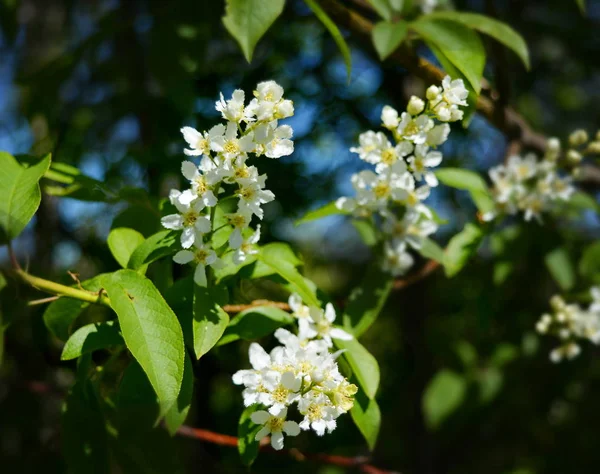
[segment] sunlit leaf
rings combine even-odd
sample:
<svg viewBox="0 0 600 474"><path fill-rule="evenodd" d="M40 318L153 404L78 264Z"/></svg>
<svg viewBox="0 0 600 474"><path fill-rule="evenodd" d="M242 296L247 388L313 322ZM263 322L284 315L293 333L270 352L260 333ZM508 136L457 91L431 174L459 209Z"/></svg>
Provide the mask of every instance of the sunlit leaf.
<svg viewBox="0 0 600 474"><path fill-rule="evenodd" d="M193 328L194 350L197 359L207 353L219 340L223 334L229 323L229 315L223 310L221 306L227 303L227 289L223 287L210 287L210 288L194 285L193 322L192 321Z"/></svg>
<svg viewBox="0 0 600 474"><path fill-rule="evenodd" d="M63 349L61 356L61 360L69 360L77 358L86 353L90 353L96 350L103 349L124 344L124 342L119 332L118 326L115 321L108 321L100 323L93 323L83 326L74 332L72 336L67 341Z"/></svg>
<svg viewBox="0 0 600 474"><path fill-rule="evenodd" d="M103 283L111 304L119 319L122 334L127 346L146 374L160 401L161 415L165 414L176 401L182 384L184 365L184 346L182 330L176 316L151 281L133 270L120 270L103 278Z"/></svg>
<svg viewBox="0 0 600 474"><path fill-rule="evenodd" d="M281 253L272 247L264 246L260 251L258 258L265 264L270 267L278 274L293 285L294 289L301 297L304 302L309 305L320 306L318 300L314 291L306 282L303 276L299 273L291 262L286 260L281 260Z"/></svg>
<svg viewBox="0 0 600 474"><path fill-rule="evenodd" d="M130 228L123 227L112 229L107 240L108 246L114 258L123 268L127 268L128 262L132 254L137 247L145 241L144 236L136 230Z"/></svg>
<svg viewBox="0 0 600 474"><path fill-rule="evenodd" d="M333 339L335 346L339 349L345 349L343 356L350 366L359 385L369 399L374 399L376 393L379 386L380 376L379 366L374 356L363 346L355 339L348 340Z"/></svg>
<svg viewBox="0 0 600 474"><path fill-rule="evenodd" d="M345 63L347 72L348 80L349 81L351 76L352 62L350 50L345 40L336 24L331 19L327 14L315 0L304 0L308 6L315 14L332 36L338 47L341 53Z"/></svg>
<svg viewBox="0 0 600 474"><path fill-rule="evenodd" d="M236 40L239 44L248 62L251 62L254 50L258 42L279 16L282 12L285 5L285 0L227 0L225 15L223 18L223 23L228 31Z"/></svg>
<svg viewBox="0 0 600 474"><path fill-rule="evenodd" d="M451 277L457 274L466 264L469 260L477 251L482 242L485 235L480 226L468 222L463 229L450 240L445 251L446 255L444 261L444 265L447 277Z"/></svg>
<svg viewBox="0 0 600 474"><path fill-rule="evenodd" d="M381 60L384 60L397 49L407 36L408 30L408 22L401 20L396 22L383 21L376 24L372 31L372 39L376 50Z"/></svg>
<svg viewBox="0 0 600 474"><path fill-rule="evenodd" d="M261 426L256 424L251 421L251 414L258 410L256 405L246 408L242 413L238 423L238 449L242 463L246 466L251 466L258 454L259 450L259 441L255 441L255 436L261 428Z"/></svg>
<svg viewBox="0 0 600 474"><path fill-rule="evenodd" d="M323 206L308 212L302 217L295 221L295 225L298 225L332 215L340 215L348 214L347 212L340 209L336 206L336 200Z"/></svg>
<svg viewBox="0 0 600 474"><path fill-rule="evenodd" d="M183 378L181 389L178 395L177 402L170 407L165 416L165 424L171 436L174 436L178 429L185 421L191 406L194 388L194 376L192 363L188 354L186 353L185 358Z"/></svg>
<svg viewBox="0 0 600 474"><path fill-rule="evenodd" d="M529 52L526 43L521 35L508 25L491 17L474 13L446 10L434 12L428 15L428 18L436 18L450 20L459 23L476 30L493 38L513 51L521 60L528 70L530 67Z"/></svg>
<svg viewBox="0 0 600 474"><path fill-rule="evenodd" d="M51 159L49 154L30 166L24 167L11 155L5 152L0 152L0 245L14 238L20 234L30 221L40 205L41 197L39 182L42 177L49 167Z"/></svg>
<svg viewBox="0 0 600 474"><path fill-rule="evenodd" d="M344 310L343 319L344 327L358 338L374 323L385 304L393 284L393 278L389 273L382 270L379 261L369 267L361 283L351 292Z"/></svg>
<svg viewBox="0 0 600 474"><path fill-rule="evenodd" d="M476 93L480 93L482 76L485 63L485 50L477 33L466 27L451 21L431 18L427 14L411 23L410 28L419 34L428 44L432 44L441 51L444 55L466 78Z"/></svg>
<svg viewBox="0 0 600 474"><path fill-rule="evenodd" d="M174 254L179 248L178 233L171 231L165 230L157 233L149 237L136 247L132 253L127 264L128 268L137 270L141 268L145 265L153 262L161 258Z"/></svg>
<svg viewBox="0 0 600 474"><path fill-rule="evenodd" d="M381 415L379 407L376 401L365 396L365 394L359 391L356 395L354 405L350 412L352 418L355 424L365 439L370 450L373 451L377 441L381 423Z"/></svg>
<svg viewBox="0 0 600 474"><path fill-rule="evenodd" d="M277 328L291 324L296 320L287 312L272 306L257 306L238 313L230 322L218 344L223 345L240 339L247 340L251 340L258 339L273 333Z"/></svg>

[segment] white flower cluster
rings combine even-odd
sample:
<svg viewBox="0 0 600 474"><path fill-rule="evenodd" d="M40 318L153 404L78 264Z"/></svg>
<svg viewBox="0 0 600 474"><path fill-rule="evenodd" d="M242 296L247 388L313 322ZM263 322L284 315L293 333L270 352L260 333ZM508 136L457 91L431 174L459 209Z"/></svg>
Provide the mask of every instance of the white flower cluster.
<svg viewBox="0 0 600 474"><path fill-rule="evenodd" d="M533 218L541 222L541 214L549 210L556 201L568 201L575 190L572 184L573 176L560 177L558 162L561 152L560 142L554 138L549 140L546 154L542 160L538 160L534 154L529 154L524 157L515 155L508 158L507 163L490 169L489 174L493 184L493 190L496 206L495 210L484 215L484 220L488 221L505 214L514 215L520 212L524 212L524 218L527 222Z"/></svg>
<svg viewBox="0 0 600 474"><path fill-rule="evenodd" d="M562 297L556 295L551 300L552 314L544 314L536 324L536 330L541 334L551 334L557 337L563 342L549 353L551 361L557 363L564 359L573 359L582 351L577 341L582 340L588 340L597 345L600 344L600 287L593 287L590 291L593 301L586 309L577 304L567 304Z"/></svg>
<svg viewBox="0 0 600 474"><path fill-rule="evenodd" d="M277 329L274 335L281 344L268 353L257 343L251 343L248 356L253 369L237 371L233 376L233 382L238 385L244 385L243 396L245 406L260 404L267 410L257 410L250 416L253 422L262 426L254 438L258 441L270 434L273 448L282 450L285 432L288 436L296 436L303 430L313 429L319 436L336 429L336 418L352 409L354 397L358 387L349 383L339 371L336 360L342 351L331 353L332 339L350 340L352 336L341 329L333 327L336 316L333 306L327 303L325 310L317 307L304 305L298 295L292 294L289 301L293 314L297 318L299 327L298 336L283 328ZM293 404L297 404L297 410L303 418L300 423L287 419L288 409Z"/></svg>
<svg viewBox="0 0 600 474"><path fill-rule="evenodd" d="M233 251L233 263L240 264L249 255L257 252L254 246L260 238L260 224L253 232L250 226L253 216L263 219L262 205L274 200L274 194L265 188L266 175L260 175L256 167L246 164L250 154L275 158L290 155L294 149L291 126L278 124L278 120L292 116L294 112L292 101L283 98L283 88L273 81L258 83L252 100L246 106L244 91L235 89L230 100L225 100L222 94L215 106L227 123L214 126L208 131L200 132L190 127L183 127L181 131L189 147L183 151L188 156L201 156L199 166L191 161L184 161L181 168L182 174L189 182L189 188L183 191L172 189L168 198L179 212L163 217L162 224L166 229L181 230L181 245L183 249L174 256L174 261L180 264L196 263L194 281L201 286L207 285L206 266L218 268L224 264L221 258L226 252ZM214 227L214 211L218 202L230 198L238 199L236 212L226 216L231 230L228 249L213 249L210 242Z"/></svg>
<svg viewBox="0 0 600 474"><path fill-rule="evenodd" d="M416 0L415 4L416 3L424 14L426 14L430 13L436 9L439 5L439 0Z"/></svg>
<svg viewBox="0 0 600 474"><path fill-rule="evenodd" d="M434 149L447 140L450 130L448 123L435 123L456 121L463 118L461 107L466 107L468 93L461 79L453 80L447 75L443 80L441 87L431 85L426 92L427 101L412 95L405 112L400 115L390 106L384 106L381 116L383 126L393 134L394 145L384 132L367 131L359 136L359 147L354 147L349 150L358 154L361 159L376 166L374 170L365 170L353 175L351 179L356 193L356 198L341 197L336 203L339 209L353 213L355 217L377 219L384 234L384 269L396 277L404 273L413 265L413 258L407 251L407 245L417 250L421 248L423 239L437 230L432 211L421 202L430 195L430 188L438 185L438 180L431 170L442 162L442 153Z"/></svg>

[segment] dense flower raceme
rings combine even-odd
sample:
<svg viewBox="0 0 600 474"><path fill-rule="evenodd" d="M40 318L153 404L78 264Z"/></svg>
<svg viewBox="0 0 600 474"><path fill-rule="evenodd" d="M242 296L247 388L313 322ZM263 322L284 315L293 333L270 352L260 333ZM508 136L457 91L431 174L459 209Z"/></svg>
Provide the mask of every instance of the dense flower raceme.
<svg viewBox="0 0 600 474"><path fill-rule="evenodd" d="M333 306L327 303L325 310L317 307L304 305L298 295L292 293L289 302L299 326L297 335L283 328L277 329L274 335L281 344L268 353L257 343L251 343L248 356L253 369L237 371L233 376L233 383L244 386L243 397L245 406L259 405L259 409L251 414L251 420L262 427L255 436L257 441L270 434L272 447L278 450L283 448L284 436L297 436L301 430L312 430L320 436L335 429L337 417L351 410L357 387L349 383L339 371L336 360L342 351L332 353L333 339L350 340L353 336L333 326L336 316ZM289 409L294 404L302 419L298 422L287 419Z"/></svg>
<svg viewBox="0 0 600 474"><path fill-rule="evenodd" d="M447 75L443 80L441 87L432 86L427 89L426 100L413 96L408 103L407 110L401 114L388 105L384 107L381 114L382 125L392 134L394 142L383 132L368 131L359 135L359 146L349 149L363 160L374 165L374 169L365 170L353 175L351 180L357 196L353 198L345 197L339 198L336 204L339 209L352 213L355 217L371 219L379 225L383 233L384 269L395 276L404 274L413 264L413 258L408 252L408 248L420 249L424 238L438 230L432 212L423 202L430 194L430 188L438 185L438 181L431 169L440 165L443 155L435 149L447 140L450 130L449 122L462 119L468 93L462 80L452 80Z"/></svg>
<svg viewBox="0 0 600 474"><path fill-rule="evenodd" d="M181 168L182 174L189 182L189 187L183 191L172 190L169 197L178 212L162 218L162 224L166 229L181 230L181 245L183 249L174 256L174 261L180 264L194 263L196 267L194 279L197 284L203 286L207 284L206 267L220 268L224 264L222 258L225 253L233 251L232 260L237 265L246 260L247 256L257 252L255 245L260 237L260 225L253 231L250 227L253 217L263 218L262 205L275 199L273 193L265 188L266 175L260 175L256 167L248 164L249 155L253 154L258 157L277 158L293 153L292 130L288 125L280 125L278 121L294 114L293 102L283 98L283 88L273 81L258 83L252 100L246 105L243 90L235 90L228 101L222 96L216 103L216 110L220 112L225 123L214 126L208 131L200 132L190 127L183 127L181 131L188 146L183 152L190 157L201 157L198 165L191 161L184 161ZM227 248L212 249L211 237L214 232L214 210L218 203L230 198L237 199L237 210L225 216L231 231Z"/></svg>
<svg viewBox="0 0 600 474"><path fill-rule="evenodd" d="M514 215L523 211L525 221L534 219L541 221L543 213L549 211L558 202L567 202L575 191L573 183L579 172L578 166L586 156L600 154L600 131L596 135L595 140L590 141L586 131L579 129L570 134L567 149L563 150L561 143L556 137L548 140L546 153L541 161L533 154L529 154L524 157L518 156L511 156L505 164L493 168L488 172L493 183L493 192L496 204L495 210L483 216L485 220L491 220L500 215Z"/></svg>
<svg viewBox="0 0 600 474"><path fill-rule="evenodd" d="M586 309L578 304L567 304L563 298L557 295L551 299L552 313L544 314L536 324L536 329L539 333L553 335L561 339L561 344L550 352L550 359L554 362L559 362L565 358L572 359L582 351L577 341L588 340L596 345L600 344L600 287L593 287L590 291L593 301Z"/></svg>

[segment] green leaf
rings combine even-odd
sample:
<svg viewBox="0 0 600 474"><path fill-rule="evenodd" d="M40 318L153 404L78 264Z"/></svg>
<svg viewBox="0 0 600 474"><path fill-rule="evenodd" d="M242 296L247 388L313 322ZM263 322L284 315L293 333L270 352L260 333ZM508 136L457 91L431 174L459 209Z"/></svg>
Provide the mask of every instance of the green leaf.
<svg viewBox="0 0 600 474"><path fill-rule="evenodd" d="M164 230L160 223L160 215L157 211L145 206L137 205L133 205L128 207L118 214L113 220L111 227L112 230L121 227L125 227L133 229L142 234L145 238L149 237L159 231Z"/></svg>
<svg viewBox="0 0 600 474"><path fill-rule="evenodd" d="M91 383L84 379L76 382L65 401L61 418L62 425L61 434L61 439L65 461L69 468L68 472L76 473L107 474L111 472L109 462L108 438L105 426L105 421L102 414L99 401Z"/></svg>
<svg viewBox="0 0 600 474"><path fill-rule="evenodd" d="M377 403L374 399L368 399L362 392L358 392L355 397L354 405L350 411L351 416L355 424L365 439L370 451L374 450L380 429L381 419L381 415L379 407Z"/></svg>
<svg viewBox="0 0 600 474"><path fill-rule="evenodd" d="M258 306L246 310L237 314L230 322L218 344L223 345L240 339L247 340L251 340L258 339L273 333L277 328L294 323L295 319L287 312L272 306Z"/></svg>
<svg viewBox="0 0 600 474"><path fill-rule="evenodd" d="M520 34L507 24L490 17L484 15L473 13L446 10L434 12L428 15L428 18L450 20L476 30L493 38L513 51L521 60L527 69L531 68L528 49L526 43Z"/></svg>
<svg viewBox="0 0 600 474"><path fill-rule="evenodd" d="M468 191L480 212L485 213L493 210L495 206L493 198L485 181L478 173L468 170L456 168L444 168L436 171L435 173L440 182L446 185L454 188Z"/></svg>
<svg viewBox="0 0 600 474"><path fill-rule="evenodd" d="M267 253L272 258L295 267L301 266L304 263L298 257L291 247L287 244L282 242L276 242L265 245L261 249L261 253ZM259 260L251 267L251 271L246 277L254 279L272 275L277 273L276 269Z"/></svg>
<svg viewBox="0 0 600 474"><path fill-rule="evenodd" d="M343 57L346 67L349 82L351 77L352 61L349 48L338 27L315 0L304 0L307 5L315 14L332 36L338 47Z"/></svg>
<svg viewBox="0 0 600 474"><path fill-rule="evenodd" d="M114 427L116 431L114 441L111 445L111 449L119 463L122 472L129 474L183 474L184 470L181 464L181 455L178 451L176 442L161 425L156 425L155 421L159 415L160 407L154 391L144 371L136 361L132 361L125 371L118 389L116 422Z"/></svg>
<svg viewBox="0 0 600 474"><path fill-rule="evenodd" d="M136 270L161 258L174 254L179 247L178 233L168 230L163 230L149 237L136 247L132 253L127 264L128 268Z"/></svg>
<svg viewBox="0 0 600 474"><path fill-rule="evenodd" d="M434 260L440 263L444 264L445 256L444 250L434 241L431 239L426 237L423 240L421 248L417 250L423 257Z"/></svg>
<svg viewBox="0 0 600 474"><path fill-rule="evenodd" d="M587 12L586 5L586 0L575 0L576 3L582 14L583 15L585 16Z"/></svg>
<svg viewBox="0 0 600 474"><path fill-rule="evenodd" d="M110 300L112 307L118 315L122 334L127 346L146 374L160 401L160 414L164 415L176 401L182 384L185 352L181 327L175 315L151 281L133 270L120 270L103 278L104 287Z"/></svg>
<svg viewBox="0 0 600 474"><path fill-rule="evenodd" d="M254 50L258 42L280 15L285 5L285 0L226 0L226 6L225 15L222 20L224 25L228 31L236 40L239 44L248 62L251 62Z"/></svg>
<svg viewBox="0 0 600 474"><path fill-rule="evenodd" d="M71 360L77 358L86 353L90 353L96 350L103 349L124 344L124 342L119 332L117 324L113 320L100 323L92 323L84 326L75 331L72 336L68 339L63 349L61 356L61 360Z"/></svg>
<svg viewBox="0 0 600 474"><path fill-rule="evenodd" d="M378 362L371 353L355 339L346 341L334 338L333 342L338 349L345 349L343 356L350 366L359 385L369 399L374 399L376 393L380 382L380 374Z"/></svg>
<svg viewBox="0 0 600 474"><path fill-rule="evenodd" d="M559 247L548 253L544 258L546 266L553 278L562 290L567 291L574 287L576 279L575 271L567 250L563 247Z"/></svg>
<svg viewBox="0 0 600 474"><path fill-rule="evenodd" d="M377 245L377 234L375 229L373 225L370 221L361 219L353 219L351 222L353 226L357 231L360 237L364 244L371 247Z"/></svg>
<svg viewBox="0 0 600 474"><path fill-rule="evenodd" d="M434 429L438 428L446 418L450 415L461 405L465 398L467 386L466 381L463 376L449 370L444 369L438 372L430 381L424 392L422 402L422 406L426 422L430 429Z"/></svg>
<svg viewBox="0 0 600 474"><path fill-rule="evenodd" d="M226 304L228 296L226 287L210 287L210 288L194 285L193 324L194 351L197 359L207 353L211 348L215 346L223 334L229 323L229 315L223 310L221 306Z"/></svg>
<svg viewBox="0 0 600 474"><path fill-rule="evenodd" d="M445 252L446 254L444 262L445 271L447 276L451 277L457 274L465 266L468 261L477 251L482 242L485 235L480 227L471 223L467 223L461 232L452 237L448 244Z"/></svg>
<svg viewBox="0 0 600 474"><path fill-rule="evenodd" d="M256 424L251 421L251 415L257 410L257 406L253 405L246 408L241 414L238 425L238 449L242 463L246 466L251 466L258 454L259 450L259 441L255 441L255 436L261 428L261 426Z"/></svg>
<svg viewBox="0 0 600 474"><path fill-rule="evenodd" d="M82 301L66 297L62 297L57 300L49 304L43 315L44 322L49 331L60 340L65 341L69 338L73 324L81 314L90 304ZM100 274L93 278L82 282L81 285L84 289L93 292L98 292L103 286L102 280L106 274Z"/></svg>
<svg viewBox="0 0 600 474"><path fill-rule="evenodd" d="M479 191L484 192L488 190L488 187L484 179L477 173L469 170L457 168L443 168L435 171L436 176L440 182L448 186L463 190L472 191Z"/></svg>
<svg viewBox="0 0 600 474"><path fill-rule="evenodd" d="M595 284L600 283L600 241L596 241L584 249L582 256L579 262L579 267L578 267L580 275Z"/></svg>
<svg viewBox="0 0 600 474"><path fill-rule="evenodd" d="M502 372L498 369L494 367L489 367L479 372L477 379L479 386L479 398L482 404L490 403L499 393L502 387L504 378Z"/></svg>
<svg viewBox="0 0 600 474"><path fill-rule="evenodd" d="M464 113L462 122L463 128L467 128L475 113L477 108L478 94L464 74L454 66L452 62L445 56L441 49L440 49L431 43L427 44L440 63L445 72L453 79L462 79L465 86L468 92L467 100L467 106L463 110Z"/></svg>
<svg viewBox="0 0 600 474"><path fill-rule="evenodd" d="M46 194L59 197L66 197L79 200L93 202L113 202L119 200L119 196L105 188L102 182L85 175L77 168L71 165L64 163L53 162L44 176L47 180L53 181L61 185L45 183L43 189Z"/></svg>
<svg viewBox="0 0 600 474"><path fill-rule="evenodd" d="M381 60L384 60L397 49L407 36L408 30L408 22L401 20L394 23L387 21L380 22L375 25L372 31L372 38L374 46Z"/></svg>
<svg viewBox="0 0 600 474"><path fill-rule="evenodd" d="M439 49L442 53L466 78L478 95L481 89L481 80L485 64L485 50L477 33L462 25L447 20L433 19L428 15L420 18L410 24L410 28L419 34L428 45L432 45Z"/></svg>
<svg viewBox="0 0 600 474"><path fill-rule="evenodd" d="M336 200L323 206L308 212L302 217L294 222L296 226L315 220L332 215L345 215L349 214L349 213L336 207Z"/></svg>
<svg viewBox="0 0 600 474"><path fill-rule="evenodd" d="M489 363L493 366L499 368L503 367L507 364L517 359L519 355L519 351L514 345L506 343L500 343L497 347L491 357Z"/></svg>
<svg viewBox="0 0 600 474"><path fill-rule="evenodd" d="M192 350L194 349L193 324L193 312L194 290L197 285L193 281L191 276L177 281L164 292L164 296L167 303L176 314L182 328L185 345Z"/></svg>
<svg viewBox="0 0 600 474"><path fill-rule="evenodd" d="M127 268L128 263L131 256L135 249L145 241L144 235L134 229L123 227L111 229L107 240L108 246L114 258L123 268Z"/></svg>
<svg viewBox="0 0 600 474"><path fill-rule="evenodd" d="M358 338L374 323L386 302L392 287L394 278L388 273L382 270L380 264L373 264L368 269L360 285L353 290L348 299L343 316L343 321L344 327Z"/></svg>
<svg viewBox="0 0 600 474"><path fill-rule="evenodd" d="M49 154L37 162L28 167L23 166L11 155L5 152L0 152L0 209L0 245L18 236L28 224L40 205L41 197L39 182L49 167L51 159Z"/></svg>
<svg viewBox="0 0 600 474"><path fill-rule="evenodd" d="M189 410L191 406L194 388L194 376L192 363L188 354L186 353L185 358L183 378L181 389L178 396L177 401L169 410L165 416L165 424L171 436L174 436L187 417Z"/></svg>
<svg viewBox="0 0 600 474"><path fill-rule="evenodd" d="M465 368L469 369L474 366L477 362L478 357L477 352L475 348L472 344L465 340L459 340L455 346L455 350Z"/></svg>
<svg viewBox="0 0 600 474"><path fill-rule="evenodd" d="M291 283L295 290L301 297L305 304L309 305L320 306L319 302L314 291L306 282L303 276L299 273L291 262L286 260L281 260L281 252L275 248L270 246L266 246L261 248L257 258L286 280Z"/></svg>
<svg viewBox="0 0 600 474"><path fill-rule="evenodd" d="M391 20L393 11L389 1L387 0L367 0L372 6L379 15L386 20Z"/></svg>

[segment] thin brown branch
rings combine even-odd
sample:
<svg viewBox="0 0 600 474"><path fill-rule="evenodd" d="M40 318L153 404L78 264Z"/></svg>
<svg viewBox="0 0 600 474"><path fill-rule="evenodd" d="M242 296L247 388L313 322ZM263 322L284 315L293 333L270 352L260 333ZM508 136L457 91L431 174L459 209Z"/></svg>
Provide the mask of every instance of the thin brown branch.
<svg viewBox="0 0 600 474"><path fill-rule="evenodd" d="M228 313L235 314L255 307L262 306L266 306L275 307L281 309L285 311L289 311L290 307L288 303L283 302L279 302L261 299L262 300L255 300L248 304L240 304L224 305L222 309Z"/></svg>
<svg viewBox="0 0 600 474"><path fill-rule="evenodd" d="M43 298L30 301L27 304L27 306L34 306L49 303L57 300L61 297L59 296L50 296L52 297Z"/></svg>
<svg viewBox="0 0 600 474"><path fill-rule="evenodd" d="M296 449L287 449L276 451L269 445L267 439L263 439L260 444L260 450L274 453L287 455L292 457L298 461L305 461L305 460L342 467L354 467L366 474L393 474L393 471L384 470L368 464L369 459L363 456L351 457L318 453L303 453ZM226 435L203 429L189 427L184 425L179 428L178 433L182 436L224 446L237 447L238 443L238 438L234 436Z"/></svg>
<svg viewBox="0 0 600 474"><path fill-rule="evenodd" d="M533 131L527 122L512 107L503 107L498 111L499 105L493 100L487 97L479 96L477 104L477 110L510 139L518 139L527 147L542 152L546 149L546 138L542 135ZM344 6L336 0L320 0L321 6L334 20L337 24L349 30L361 41L367 44L372 44L371 37L371 32L374 26L372 22L356 12ZM446 74L430 62L416 55L412 48L405 41L387 60L402 66L416 76L431 84L440 82ZM492 92L490 96L494 97L496 93Z"/></svg>
<svg viewBox="0 0 600 474"><path fill-rule="evenodd" d="M440 267L440 263L434 260L428 260L427 262L421 269L405 278L397 279L394 282L393 289L398 290L403 289L424 279L434 272Z"/></svg>

